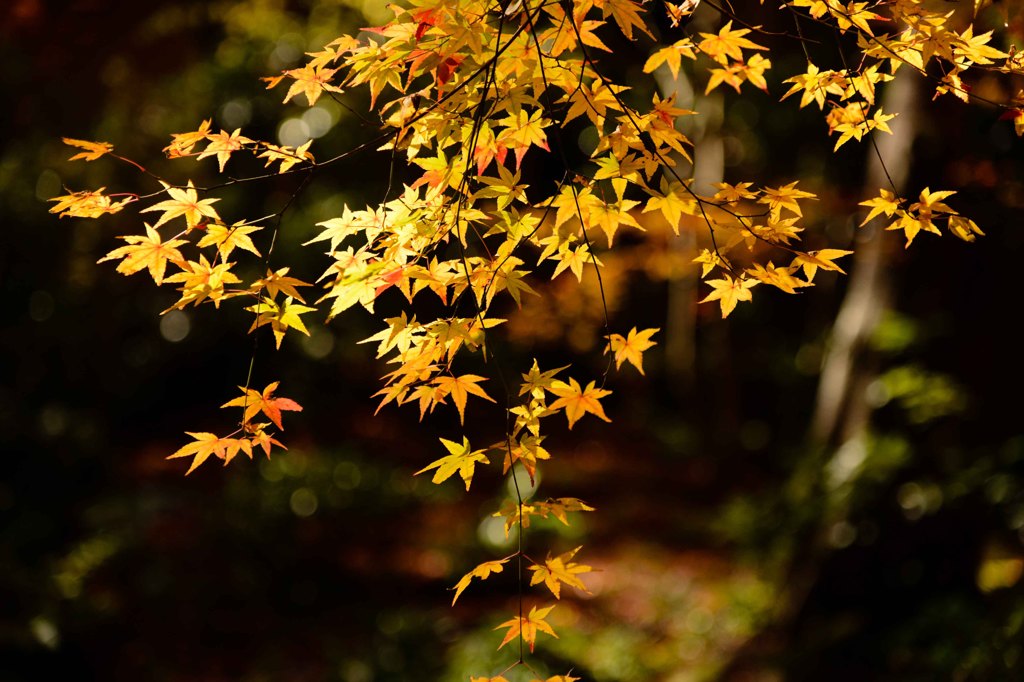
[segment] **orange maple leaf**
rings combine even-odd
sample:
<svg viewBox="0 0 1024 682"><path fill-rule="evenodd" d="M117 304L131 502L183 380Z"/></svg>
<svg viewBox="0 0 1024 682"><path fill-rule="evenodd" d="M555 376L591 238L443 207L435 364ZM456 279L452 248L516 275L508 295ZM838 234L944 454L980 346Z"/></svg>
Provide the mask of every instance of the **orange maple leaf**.
<svg viewBox="0 0 1024 682"><path fill-rule="evenodd" d="M238 387L244 394L220 406L224 408L231 407L244 407L243 422L248 422L257 414L261 412L267 416L279 429L283 430L281 411L302 411L303 407L293 400L281 397L275 398L273 394L279 386L279 382L273 382L265 387L262 393L253 389L247 389L243 387Z"/></svg>
<svg viewBox="0 0 1024 682"><path fill-rule="evenodd" d="M196 440L186 445L167 457L169 459L193 456L194 458L186 474L187 476L207 460L212 454L227 461L229 448L233 448L232 458L241 447L237 439L229 438L223 439L214 434L205 432L185 432Z"/></svg>

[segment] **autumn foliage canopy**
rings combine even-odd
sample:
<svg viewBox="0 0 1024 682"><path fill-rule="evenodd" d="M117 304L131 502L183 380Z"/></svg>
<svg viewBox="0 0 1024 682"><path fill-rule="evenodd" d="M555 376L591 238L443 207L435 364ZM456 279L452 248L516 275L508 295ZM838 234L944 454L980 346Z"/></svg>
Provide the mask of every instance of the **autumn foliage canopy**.
<svg viewBox="0 0 1024 682"><path fill-rule="evenodd" d="M402 312L379 318L379 332L364 340L389 367L376 394L377 410L406 406L426 420L438 410L451 410L465 424L479 403L498 403L507 413L488 443L471 443L467 435L438 439L436 459L417 472L439 485L453 479L468 490L483 469L509 475L520 466L531 478L555 454L544 446L549 433L587 419L612 420L604 405L611 370L644 373L644 354L657 345L658 328L605 329L608 372L591 377L570 367L505 366L489 347L503 333L504 313L555 279L601 278L602 257L655 224L673 233L696 232L696 248L686 258L701 270L703 304L717 305L722 318L771 289L792 295L825 277L841 275L849 250L831 244L804 221L804 208L818 198L800 176L772 186L747 177L700 188L692 173L694 146L685 123L702 113L682 108L669 91L644 99L613 77L617 46L630 43L648 55L642 72L689 79L703 90L764 91L784 107L817 109L821 116L820 135L832 137L835 150L892 133L889 123L901 112L882 110L879 94L899 71L913 72L940 96L986 107L1024 136L1024 73L1024 54L960 13L919 0L795 0L776 4L793 28L769 33L726 3L710 5L717 15L713 30L692 30L691 16L700 3L628 0L416 0L393 8L392 21L332 40L298 67L265 78L265 87L310 106L326 96L344 103L349 92L365 89L376 131L357 147L325 159L311 142L294 147L248 137L243 130L215 130L210 119L172 137L162 152L183 164L179 177L157 177L142 161L121 157L112 143L65 139L79 160L124 162L138 169L138 187L67 190L50 210L64 218L116 218L128 230L104 258L126 276L141 274L179 293L169 311L199 305L237 306L251 314L251 334L270 332L277 348L288 334L308 334L305 321L317 316L331 320L359 307L375 315L379 299ZM307 245L323 253L323 273L316 282L301 281L274 253L275 240L288 231L288 203L269 216L227 214L218 203L236 185L292 176L308 183L339 160L364 152L387 154L408 182L392 182L381 202L342 208ZM190 430L188 443L167 456L187 460L186 474L209 461L276 456L284 446L284 413L303 410L286 387L251 385L251 374L233 397L209 396L238 424L221 435ZM892 185L860 198L863 224L876 220L904 237L907 248L924 231L974 241L983 230L959 208L954 190L920 187L905 195ZM475 582L516 573L537 598L560 599L567 591L587 592L582 548L540 559L527 555L522 531L517 552L482 563L455 583L453 605ZM588 502L564 496L526 502L518 495L496 511L508 531L549 516L570 525L573 515L595 510ZM499 648L519 642L519 665L541 636L558 637L547 618L556 604L537 602L502 623ZM800 44L807 58L802 71L778 73L766 39ZM213 164L224 180L200 187L188 176L193 163ZM231 170L244 155L264 163L263 173L236 178ZM805 30L830 30L835 45L807 49ZM972 84L995 77L1002 99L973 95ZM594 142L581 160L576 140L587 134ZM576 680L567 673L547 682Z"/></svg>

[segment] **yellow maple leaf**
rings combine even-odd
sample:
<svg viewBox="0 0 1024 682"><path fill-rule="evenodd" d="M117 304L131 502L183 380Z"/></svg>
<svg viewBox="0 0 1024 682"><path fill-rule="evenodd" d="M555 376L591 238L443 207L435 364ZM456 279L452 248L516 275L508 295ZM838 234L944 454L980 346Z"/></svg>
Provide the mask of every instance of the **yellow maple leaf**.
<svg viewBox="0 0 1024 682"><path fill-rule="evenodd" d="M852 251L836 249L822 249L805 253L798 252L791 265L802 267L808 282L812 281L818 268L825 270L836 271L842 274L846 274L833 260L852 254Z"/></svg>
<svg viewBox="0 0 1024 682"><path fill-rule="evenodd" d="M207 226L206 233L198 243L199 249L215 244L222 260L226 260L235 248L240 248L259 256L261 255L248 235L263 228L256 225L246 224L243 219L230 226L221 223L213 223Z"/></svg>
<svg viewBox="0 0 1024 682"><path fill-rule="evenodd" d="M476 375L468 374L460 376L446 376L436 377L432 382L437 385L435 402L441 402L447 395L451 395L455 403L460 416L460 423L464 423L464 416L468 395L472 394L491 402L496 402L477 383L487 378Z"/></svg>
<svg viewBox="0 0 1024 682"><path fill-rule="evenodd" d="M623 362L627 361L637 368L640 373L644 374L642 363L642 353L657 344L650 338L661 329L651 328L638 332L634 326L625 338L619 334L613 334L608 337L609 343L605 352L613 352L616 363L616 370L620 369Z"/></svg>
<svg viewBox="0 0 1024 682"><path fill-rule="evenodd" d="M519 616L504 622L493 629L497 630L507 626L508 631L498 648L499 649L520 635L529 646L532 654L538 632L544 632L558 639L557 635L545 619L555 605L540 609L533 607L527 616Z"/></svg>
<svg viewBox="0 0 1024 682"><path fill-rule="evenodd" d="M309 65L297 69L286 70L283 75L294 80L283 100L284 104L300 93L305 95L309 106L313 106L324 91L342 93L342 89L329 82L338 69L332 69L321 66ZM276 86L282 78L278 77L274 79L267 79L269 89Z"/></svg>
<svg viewBox="0 0 1024 682"><path fill-rule="evenodd" d="M59 218L70 217L97 218L104 214L120 212L128 203L135 201L137 197L131 196L115 203L110 196L102 194L106 187L102 187L96 190L73 192L69 194L50 198L48 201L56 202L56 206L50 207L49 212L59 214Z"/></svg>
<svg viewBox="0 0 1024 682"><path fill-rule="evenodd" d="M166 147L163 150L168 158L178 158L190 155L195 145L206 139L210 131L212 119L206 119L201 124L197 130L191 132L172 134L172 142Z"/></svg>
<svg viewBox="0 0 1024 682"><path fill-rule="evenodd" d="M467 492L469 490L474 472L476 463L481 462L487 464L489 460L484 453L484 450L472 450L468 438L464 437L462 444L442 438L439 439L450 454L430 464L413 475L418 475L432 469L436 469L432 478L433 483L440 484L458 472L465 484Z"/></svg>
<svg viewBox="0 0 1024 682"><path fill-rule="evenodd" d="M230 134L223 130L219 133L206 135L209 144L205 150L197 156L197 161L212 156L217 156L220 172L224 171L225 165L233 152L243 149L245 144L253 143L252 139L240 135L240 129L236 129Z"/></svg>
<svg viewBox="0 0 1024 682"><path fill-rule="evenodd" d="M727 65L730 58L742 62L743 58L742 49L759 50L768 49L755 43L744 37L752 31L747 28L732 30L732 23L730 19L720 30L718 34L700 33L703 39L698 45L698 49L712 59L723 65Z"/></svg>
<svg viewBox="0 0 1024 682"><path fill-rule="evenodd" d="M113 151L113 145L106 142L96 142L81 140L70 138L61 138L64 144L85 150L69 158L70 161L81 159L87 161L93 161Z"/></svg>
<svg viewBox="0 0 1024 682"><path fill-rule="evenodd" d="M559 397L549 406L551 410L564 409L567 417L570 431L577 421L585 414L589 412L607 422L611 421L606 415L600 403L599 399L611 394L612 391L596 388L596 381L590 381L584 390L575 379L570 378L568 384L561 381L555 381L549 389L553 393Z"/></svg>
<svg viewBox="0 0 1024 682"><path fill-rule="evenodd" d="M456 601L464 590L468 587L474 577L484 581L493 573L499 573L503 571L503 566L510 558L504 558L504 559L485 562L477 566L471 571L465 574L452 589L455 589L455 594L452 601L453 606Z"/></svg>
<svg viewBox="0 0 1024 682"><path fill-rule="evenodd" d="M299 316L317 309L315 308L295 303L289 295L279 306L274 300L266 297L259 303L245 309L251 312L255 312L257 316L249 330L250 333L263 325L270 324L276 343L276 347L280 348L281 343L288 328L293 328L309 336L309 332Z"/></svg>
<svg viewBox="0 0 1024 682"><path fill-rule="evenodd" d="M755 279L734 279L725 273L723 279L705 280L714 290L699 302L703 303L719 299L723 320L735 309L737 302L752 300L751 288L760 282Z"/></svg>
<svg viewBox="0 0 1024 682"><path fill-rule="evenodd" d="M144 209L139 212L163 211L163 213L153 227L158 227L176 217L184 216L189 230L195 228L204 217L214 220L220 220L216 210L212 208L212 204L220 200L216 198L199 200L197 192L190 179L186 188L182 189L163 183L166 191L171 198Z"/></svg>
<svg viewBox="0 0 1024 682"><path fill-rule="evenodd" d="M560 589L562 583L578 589L589 594L584 584L577 576L580 574L592 571L592 567L571 561L574 556L581 548L581 546L553 558L549 556L543 565L537 564L531 565L528 569L534 572L530 583L531 586L543 583L557 599L560 599Z"/></svg>
<svg viewBox="0 0 1024 682"><path fill-rule="evenodd" d="M127 276L147 268L157 285L163 284L167 261L181 264L185 262L181 252L175 247L187 243L186 240L174 239L162 243L159 232L146 223L147 236L137 235L119 237L128 242L128 246L122 246L110 252L97 262L123 258L122 262L117 265L117 271Z"/></svg>

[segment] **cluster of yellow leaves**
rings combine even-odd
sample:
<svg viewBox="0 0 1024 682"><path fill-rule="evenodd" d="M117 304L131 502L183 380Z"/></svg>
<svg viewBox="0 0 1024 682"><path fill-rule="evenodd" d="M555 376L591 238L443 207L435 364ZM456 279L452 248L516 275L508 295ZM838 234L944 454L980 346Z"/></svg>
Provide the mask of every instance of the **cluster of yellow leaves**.
<svg viewBox="0 0 1024 682"><path fill-rule="evenodd" d="M316 162L309 150L311 140L296 148L276 145L272 143L249 138L241 134L241 129L236 129L230 133L224 130L216 133L211 131L211 119L202 122L197 130L172 134L172 142L163 149L168 158L195 157L200 160L210 157L217 158L219 172L223 172L228 161L235 152L247 151L267 160L265 166L280 162L278 173L285 173L298 164ZM204 143L204 148L200 151L195 148Z"/></svg>
<svg viewBox="0 0 1024 682"><path fill-rule="evenodd" d="M97 218L103 215L116 213L120 211L127 205L136 199L133 195L115 202L110 195L104 194L105 186L96 190L74 192L52 198L48 200L57 204L50 208L48 212L59 214L60 218L68 217Z"/></svg>
<svg viewBox="0 0 1024 682"><path fill-rule="evenodd" d="M272 446L284 447L267 428L272 424L283 431L281 411L300 411L304 408L289 398L273 396L279 382L272 382L262 392L240 386L243 395L224 404L222 408L241 407L243 412L240 429L225 437L205 432L185 432L195 439L166 458L171 459L193 457L186 475L191 473L211 456L221 459L226 466L240 451L252 459L255 448L261 448L269 459ZM252 419L261 413L270 419L271 423L252 422Z"/></svg>
<svg viewBox="0 0 1024 682"><path fill-rule="evenodd" d="M492 516L505 519L504 527L506 538L512 528L520 525L524 528L529 528L531 524L531 517L546 519L552 516L564 525L569 526L568 514L573 512L594 511L593 507L576 498L558 498L540 502L531 502L520 505L511 501L507 502Z"/></svg>
<svg viewBox="0 0 1024 682"><path fill-rule="evenodd" d="M439 405L451 405L463 425L471 406L494 402L484 376L462 368L465 353L489 358L487 335L504 323L502 307L520 306L538 278L570 273L581 282L586 268L601 268L601 254L632 230L640 231L642 213L664 221L676 235L691 218L704 224L714 243L694 258L710 291L702 302L718 302L724 318L760 284L793 294L813 284L818 271L844 272L836 262L850 251L802 246L804 208L817 197L794 182L773 187L741 181L717 184L713 194L698 193L678 170L677 159L691 160L692 143L676 124L694 113L655 93L649 100L598 72L594 55L608 52L612 31L631 41L653 36L642 0L518 1L496 4L488 0L410 0L409 7L390 6L394 19L310 52L306 63L265 79L268 89L285 84L284 102L305 100L306 105L365 86L385 131L378 143L411 169L410 182L378 205L360 210L346 205L308 242L326 250L321 297L308 305L298 290L308 285L283 267L246 281L233 258L264 258L253 239L265 219L222 219L211 189L164 181L154 194L104 194L105 188L56 197L51 211L63 217L98 217L136 204L156 218L106 255L125 276L146 271L156 284L177 284L180 297L169 309L242 298L253 317L250 334L268 326L279 348L289 329L309 335L303 316L321 309L329 320L358 306L373 314L380 296L402 308L363 343L377 343L376 356L388 365L377 406L415 404L422 419ZM823 113L836 149L875 131L888 132L891 115L876 107L876 89L905 64L924 72L934 59L942 76L936 92L969 99L963 73L976 68L1018 75L1024 71L1022 56L992 47L993 33L954 28L946 14L913 1L790 0L783 9L833 26L861 49L857 68L825 69L809 62L805 71L784 81L802 108L814 102ZM533 479L540 462L551 459L544 419L563 413L569 430L587 414L609 422L602 400L612 393L600 381L559 376L567 367L542 370L536 360L507 406L512 427L499 442L474 450L467 437L440 440L447 454L420 469L438 485L458 475L468 491L477 470L498 455L505 475L518 463ZM725 85L739 92L745 82L767 93L771 61L756 37L761 27L730 20L719 28L655 46L642 70L666 68L677 77L686 60L706 70L705 94ZM302 409L293 400L275 397L276 381L260 392L248 388L223 407L242 408L241 427L226 438L200 431L170 458L192 457L189 473L212 456L225 461L279 444L268 428L282 429L282 412ZM218 173L249 155L280 173L319 170L307 143L295 148L252 139L239 129L215 131L207 119L195 130L174 134L164 153L171 158L215 159ZM869 220L882 213L908 237L943 226L968 241L982 231L943 202L953 193L924 190L913 204L885 191L867 203ZM588 127L597 141L588 161L551 188L523 180L524 161L566 146L562 134L568 125ZM497 513L508 531L548 517L568 525L568 514L594 509L573 497L538 502L507 501ZM578 548L530 565L531 582L560 598L562 584L586 591L580 576L592 568L574 561ZM643 374L643 357L658 330L633 328L626 334L608 334L606 349L619 369L627 362ZM552 607L536 608L497 627L508 629L500 646L520 637L532 650L538 633L556 634L545 620ZM119 159L111 144L66 138L76 160ZM455 584L454 602L471 583L502 571L508 557L479 565ZM1019 135L1024 133L1024 91L1006 109ZM694 10L696 1L664 4L674 25ZM438 314L421 321L412 310L424 297ZM547 682L570 682L576 678L558 675Z"/></svg>
<svg viewBox="0 0 1024 682"><path fill-rule="evenodd" d="M889 230L904 230L907 248L920 231L929 232L941 235L940 224L944 223L949 232L962 240L971 242L984 234L974 221L961 215L942 201L956 193L952 191L942 191L932 192L926 187L920 194L917 201L912 203L901 200L892 192L882 188L878 197L864 201L859 204L871 209L861 224L863 226L877 216L882 215L893 220L884 229Z"/></svg>
<svg viewBox="0 0 1024 682"><path fill-rule="evenodd" d="M556 675L547 679L548 680L534 679L530 680L529 682L576 682L581 678L568 675ZM497 677L470 677L468 682L509 682L508 679L500 675Z"/></svg>
<svg viewBox="0 0 1024 682"><path fill-rule="evenodd" d="M699 42L688 36L652 53L644 65L644 72L651 73L664 63L674 76L678 78L682 57L696 61L703 54L715 64L708 68L708 80L705 90L706 95L724 83L739 93L743 83L747 82L764 91L768 89L765 73L771 66L771 61L756 51L767 51L766 47L758 44L746 37L760 27L733 29L731 19L716 34L701 32ZM746 55L743 50L754 51L753 54Z"/></svg>

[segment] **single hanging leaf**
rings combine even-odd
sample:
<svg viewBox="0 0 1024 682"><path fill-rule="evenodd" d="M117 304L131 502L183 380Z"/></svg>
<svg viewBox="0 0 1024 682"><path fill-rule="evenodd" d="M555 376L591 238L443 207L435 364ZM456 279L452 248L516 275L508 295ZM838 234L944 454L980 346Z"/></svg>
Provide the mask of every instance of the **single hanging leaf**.
<svg viewBox="0 0 1024 682"><path fill-rule="evenodd" d="M469 585L474 577L485 580L493 573L499 573L503 571L503 566L510 558L485 562L475 567L474 569L463 576L454 587L456 591L451 604L454 605L461 594Z"/></svg>
<svg viewBox="0 0 1024 682"><path fill-rule="evenodd" d="M798 252L792 263L793 266L799 266L803 268L804 274L808 282L812 281L818 268L825 270L836 271L842 274L846 273L837 265L833 261L838 258L853 254L853 252L844 250L834 249L823 249L806 253Z"/></svg>
<svg viewBox="0 0 1024 682"><path fill-rule="evenodd" d="M556 599L560 599L560 589L562 583L578 589L589 594L589 592L577 575L592 571L592 567L570 561L582 547L577 548L553 558L548 558L543 565L535 564L528 568L534 572L529 585L533 586L542 583L552 592Z"/></svg>
<svg viewBox="0 0 1024 682"><path fill-rule="evenodd" d="M435 396L435 402L440 402L446 396L450 394L455 402L460 418L460 423L464 423L464 414L468 395L472 394L491 402L495 402L477 383L487 378L476 375L469 374L457 377L453 376L442 376L434 379L433 383L437 385L437 392Z"/></svg>
<svg viewBox="0 0 1024 682"><path fill-rule="evenodd" d="M520 635L529 646L532 654L538 632L544 632L558 639L557 635L545 619L555 605L551 605L542 609L532 608L526 617L516 617L506 621L493 629L497 630L507 626L508 631L498 648L499 650L508 643Z"/></svg>
<svg viewBox="0 0 1024 682"><path fill-rule="evenodd" d="M752 300L751 288L760 282L755 279L734 279L726 274L723 279L705 280L714 290L699 302L703 303L719 299L723 320L735 309L737 302Z"/></svg>
<svg viewBox="0 0 1024 682"><path fill-rule="evenodd" d="M69 158L70 161L81 159L87 161L93 161L113 151L113 145L106 142L94 142L69 138L61 138L64 144L85 150Z"/></svg>
<svg viewBox="0 0 1024 682"><path fill-rule="evenodd" d="M127 204L135 201L136 197L132 196L117 202L112 201L111 197L103 194L105 187L101 187L97 190L73 192L69 194L53 197L46 201L56 202L56 206L50 207L49 212L59 214L59 218L68 217L97 218L108 213L116 213L123 209Z"/></svg>
<svg viewBox="0 0 1024 682"><path fill-rule="evenodd" d="M220 223L214 223L207 226L206 233L198 243L198 248L204 248L213 245L217 247L221 260L226 260L235 248L239 248L259 256L261 255L248 235L263 228L258 225L247 225L243 219L230 226Z"/></svg>
<svg viewBox="0 0 1024 682"><path fill-rule="evenodd" d="M464 437L462 444L442 438L439 439L450 454L433 462L414 474L418 475L432 469L436 469L432 479L433 483L440 484L458 472L465 484L467 492L470 487L476 463L488 464L489 460L484 453L484 450L472 450L468 438Z"/></svg>
<svg viewBox="0 0 1024 682"><path fill-rule="evenodd" d="M199 200L197 192L190 179L185 189L176 188L163 183L166 191L171 198L144 209L139 212L163 211L159 219L153 227L158 227L176 217L183 216L186 220L188 229L193 229L201 222L204 217L213 220L219 220L219 216L211 204L220 200L216 198Z"/></svg>
<svg viewBox="0 0 1024 682"><path fill-rule="evenodd" d="M182 265L186 260L176 247L188 243L184 240L174 239L163 243L157 230L146 223L147 236L131 235L119 237L130 244L111 251L97 262L102 262L119 258L125 259L116 267L117 271L127 276L147 268L157 285L162 285L168 260Z"/></svg>
<svg viewBox="0 0 1024 682"><path fill-rule="evenodd" d="M657 344L650 338L661 329L657 328L650 328L639 332L633 327L626 338L619 334L610 335L606 352L613 352L616 363L616 370L620 369L623 362L628 360L643 376L642 357L643 352Z"/></svg>
<svg viewBox="0 0 1024 682"><path fill-rule="evenodd" d="M264 297L260 303L246 308L247 311L254 312L257 316L249 330L250 333L263 325L270 324L275 338L277 348L279 349L287 329L293 328L308 336L309 332L299 316L317 309L296 303L289 296L284 298L283 302L279 305L270 298Z"/></svg>
<svg viewBox="0 0 1024 682"><path fill-rule="evenodd" d="M568 384L558 380L548 389L558 397L550 406L551 411L564 407L570 430L577 421L585 414L589 412L607 422L611 421L606 415L600 403L599 399L611 394L612 391L596 388L596 381L590 381L584 390L575 379L570 378Z"/></svg>
<svg viewBox="0 0 1024 682"><path fill-rule="evenodd" d="M196 440L184 446L168 457L170 459L193 456L193 460L185 475L189 475L212 455L225 459L227 455L227 449L233 439L222 439L214 434L203 432L194 433L185 432Z"/></svg>
<svg viewBox="0 0 1024 682"><path fill-rule="evenodd" d="M208 157L216 156L220 172L223 173L226 163L233 152L243 149L245 144L251 144L255 141L241 135L240 129L236 129L230 134L223 130L219 133L206 135L209 144L205 150L197 156L197 161Z"/></svg>
<svg viewBox="0 0 1024 682"><path fill-rule="evenodd" d="M233 407L244 407L243 422L248 422L257 414L261 412L269 418L279 430L283 430L281 411L302 411L303 407L293 400L282 397L273 397L274 393L279 386L279 382L271 382L262 392L242 387L238 387L244 394L220 406L224 408Z"/></svg>

